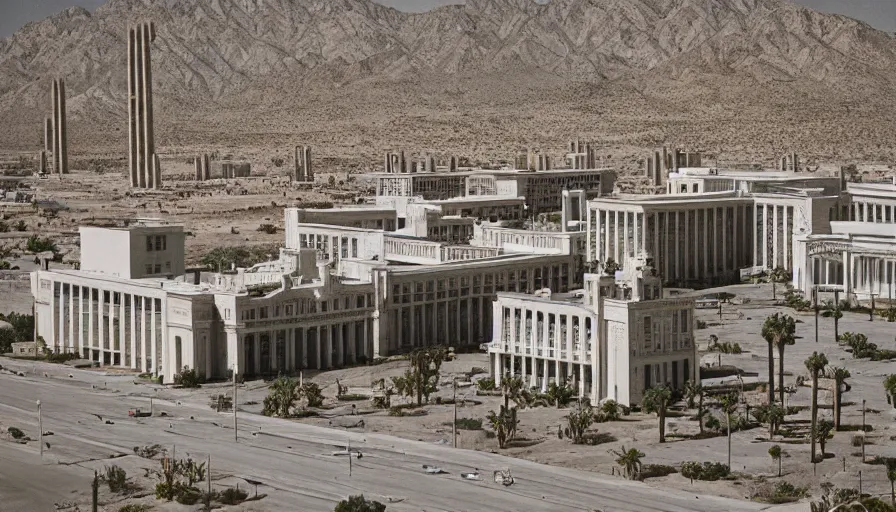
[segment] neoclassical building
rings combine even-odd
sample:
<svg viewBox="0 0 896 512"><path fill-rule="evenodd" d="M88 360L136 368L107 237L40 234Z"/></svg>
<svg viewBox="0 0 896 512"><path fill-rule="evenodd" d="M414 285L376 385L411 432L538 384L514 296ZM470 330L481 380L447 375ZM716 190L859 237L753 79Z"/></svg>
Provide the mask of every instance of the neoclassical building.
<svg viewBox="0 0 896 512"><path fill-rule="evenodd" d="M521 376L529 386L545 391L551 382L572 384L580 396L589 398L593 403L610 398L626 405L639 403L645 390L656 385L667 385L673 389L682 389L686 381L696 379L699 364L694 336L694 298L663 298L661 280L642 258L626 261L625 269L614 276L585 274L583 289L570 293L554 293L546 288L533 294L515 293L500 293L494 304L493 340L488 346L492 375L497 380L509 375Z"/></svg>

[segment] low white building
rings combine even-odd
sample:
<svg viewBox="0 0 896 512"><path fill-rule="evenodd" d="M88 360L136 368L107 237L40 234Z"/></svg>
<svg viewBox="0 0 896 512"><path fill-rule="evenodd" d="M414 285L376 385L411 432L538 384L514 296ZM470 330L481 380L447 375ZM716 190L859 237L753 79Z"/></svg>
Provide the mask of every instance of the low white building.
<svg viewBox="0 0 896 512"><path fill-rule="evenodd" d="M499 293L494 305L493 340L488 346L492 376L498 381L506 375L519 375L530 386L545 391L551 382L571 382L581 396L589 398L593 403L610 398L626 405L639 403L645 390L656 385L667 385L673 389L682 389L686 381L698 379L698 360L694 335L694 300L685 298L662 299L662 284L653 270L642 259L628 261L627 269L612 276L584 274L584 290L559 295L546 289L531 294L515 293Z"/></svg>

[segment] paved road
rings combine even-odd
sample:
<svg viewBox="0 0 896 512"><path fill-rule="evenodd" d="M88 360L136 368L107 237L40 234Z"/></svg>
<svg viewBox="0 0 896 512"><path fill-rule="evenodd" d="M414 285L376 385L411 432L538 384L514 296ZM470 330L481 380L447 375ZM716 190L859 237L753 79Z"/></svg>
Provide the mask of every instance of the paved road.
<svg viewBox="0 0 896 512"><path fill-rule="evenodd" d="M11 471L7 463L0 463L0 498L24 499L28 495L44 494L49 486L33 482L36 474L50 482L63 467L74 472L77 467L52 464L85 464L118 454L132 454L134 446L156 443L175 447L177 453L202 458L211 453L213 473L260 481L259 492L269 496L256 504L255 510L286 510L331 511L336 501L361 492L369 497L386 496L405 499L389 505L389 512L414 511L618 511L751 511L772 509L761 504L655 489L645 485L587 472L558 468L488 453L462 450L383 435L346 432L246 414L240 416L239 443L234 445L231 416L214 414L205 404L175 404L157 401L156 409L168 412L172 416L135 419L126 417L127 408L146 404L148 400L133 395L147 390L121 378L109 383L111 390L100 391L74 379L13 376L0 373L0 417L5 425L13 422L31 434L37 433L35 400L42 400L44 429L55 433L44 439L52 445L44 454L44 466L29 465L25 472ZM349 478L347 459L330 455L336 446L344 446L347 441L363 451L363 458L355 461ZM492 470L511 467L516 484L505 488L489 480ZM55 493L47 493L43 502L63 496L76 477L83 479L83 468L80 473L69 473ZM478 467L486 478L481 482L462 481L458 473ZM427 476L420 467L424 464L440 465L448 474ZM34 462L38 459L36 442L25 448L14 447L21 455L25 449ZM118 461L147 462L132 455ZM7 504L0 500L0 511Z"/></svg>

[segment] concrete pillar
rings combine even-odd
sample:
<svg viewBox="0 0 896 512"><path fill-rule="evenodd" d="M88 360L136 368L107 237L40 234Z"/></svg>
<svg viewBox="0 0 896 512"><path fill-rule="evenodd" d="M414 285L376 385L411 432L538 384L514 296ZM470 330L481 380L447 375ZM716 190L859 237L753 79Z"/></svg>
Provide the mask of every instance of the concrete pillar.
<svg viewBox="0 0 896 512"><path fill-rule="evenodd" d="M99 356L99 363L101 367L104 363L105 344L104 340L105 336L104 310L105 308L104 291L98 288L97 293L98 298L97 303L97 316L96 320L98 337L97 342L95 347Z"/></svg>
<svg viewBox="0 0 896 512"><path fill-rule="evenodd" d="M196 181L203 181L202 164L202 157L194 157L194 173Z"/></svg>
<svg viewBox="0 0 896 512"><path fill-rule="evenodd" d="M53 148L54 135L53 124L53 120L49 117L45 117L44 122L44 151L48 154L52 152Z"/></svg>
<svg viewBox="0 0 896 512"><path fill-rule="evenodd" d="M138 369L138 362L137 358L138 354L137 347L136 322L136 296L131 293L130 298L130 352L131 350L130 365L131 369L136 370Z"/></svg>
<svg viewBox="0 0 896 512"><path fill-rule="evenodd" d="M129 154L131 186L137 188L158 188L161 183L156 183L158 166L155 161L153 124L152 87L151 58L150 44L155 38L154 24L150 22L129 27L128 60L129 103Z"/></svg>
<svg viewBox="0 0 896 512"><path fill-rule="evenodd" d="M157 189L161 188L161 169L159 156L156 154L152 154L152 168L151 170L153 179L152 182L152 188Z"/></svg>
<svg viewBox="0 0 896 512"><path fill-rule="evenodd" d="M88 288L88 325L86 345L88 349L87 357L92 358L92 353L94 346L94 328L93 293L93 288Z"/></svg>
<svg viewBox="0 0 896 512"><path fill-rule="evenodd" d="M156 332L156 300L153 298L148 298L151 302L149 321L151 350L151 366L154 376L158 377L159 373L159 363L158 346ZM180 370L181 369L175 369L175 373ZM167 364L167 361L163 361L164 364Z"/></svg>
<svg viewBox="0 0 896 512"><path fill-rule="evenodd" d="M55 106L55 125L56 131L58 156L56 157L57 165L57 174L68 174L67 143L67 124L65 83L61 78L56 81L58 84L57 89L58 93Z"/></svg>
<svg viewBox="0 0 896 512"><path fill-rule="evenodd" d="M57 112L59 91L58 86L58 80L53 79L51 90L51 110L53 117L51 140L52 163L51 168L51 174L57 174L59 171L59 153L58 121L58 116Z"/></svg>

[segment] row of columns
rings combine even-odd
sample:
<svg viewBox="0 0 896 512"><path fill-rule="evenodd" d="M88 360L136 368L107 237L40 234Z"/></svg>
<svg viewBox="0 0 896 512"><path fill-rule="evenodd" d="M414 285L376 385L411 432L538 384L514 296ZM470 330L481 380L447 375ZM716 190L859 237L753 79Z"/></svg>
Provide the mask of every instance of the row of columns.
<svg viewBox="0 0 896 512"><path fill-rule="evenodd" d="M763 203L756 203L755 208L755 217L757 221L757 230L754 234L753 241L754 266L760 266L767 269L772 269L780 267L791 269L793 265L792 253L794 218L794 210L792 206Z"/></svg>
<svg viewBox="0 0 896 512"><path fill-rule="evenodd" d="M140 23L128 28L128 82L129 100L128 104L129 122L129 165L131 186L135 188L161 188L161 172L158 155L155 154L154 140L151 60L150 44L155 40L155 27L153 23Z"/></svg>
<svg viewBox="0 0 896 512"><path fill-rule="evenodd" d="M547 390L550 362L554 363L557 382L561 382L561 363L580 366L578 378L573 377L578 384L580 397L591 393L585 389L585 362L590 365L591 381L592 388L597 381L597 368L590 364L589 350L593 350L596 345L596 330L591 323L591 317L586 315L572 315L519 308L506 308L495 302L493 316L500 324L501 333L496 341L503 346L503 352L511 355L509 369L511 376L516 374L515 360L517 355L521 356L520 372L529 387L539 386L537 379L539 366L541 366L543 378L540 384L541 391ZM496 361L496 377L504 375L503 359L499 357ZM579 348L575 347L575 318L578 322ZM540 313L543 318L540 336L537 332L538 327L537 317ZM526 318L531 312L532 328L528 328ZM550 321L550 316L554 316L554 322ZM565 316L565 323L560 320Z"/></svg>
<svg viewBox="0 0 896 512"><path fill-rule="evenodd" d="M163 313L160 299L140 295L123 293L65 283L53 283L54 292L51 296L50 308L53 314L47 346L62 352L75 352L86 358L105 364L109 364L158 375L159 371L157 362L165 359L166 350L161 328ZM116 305L114 298L116 294L120 297Z"/></svg>
<svg viewBox="0 0 896 512"><path fill-rule="evenodd" d="M851 220L860 222L881 223L896 223L896 204L879 204L868 202L858 201L854 201L851 206Z"/></svg>
<svg viewBox="0 0 896 512"><path fill-rule="evenodd" d="M52 118L45 118L44 125L44 149L40 155L40 173L45 174L49 172L60 175L68 173L67 142L67 115L65 85L64 80L54 78L51 89L51 106ZM52 167L48 169L48 155L52 156Z"/></svg>
<svg viewBox="0 0 896 512"><path fill-rule="evenodd" d="M356 363L360 357L370 358L372 356L370 347L372 320L365 318L357 318L341 322L299 327L292 326L282 329L275 329L242 333L242 349L239 353L239 366L241 375L257 375L268 373L283 372L287 373L304 369L324 370ZM262 365L262 352L267 344L268 358L267 368Z"/></svg>
<svg viewBox="0 0 896 512"><path fill-rule="evenodd" d="M588 231L588 247L597 252L588 258L604 262L611 258L622 266L627 259L643 253L654 257L654 266L665 280L672 282L681 282L711 278L721 278L751 263L745 256L749 255L748 244L754 229L749 224L752 218L744 205L737 205L697 209L647 212L635 210L628 211L597 208L589 211L589 225L596 229Z"/></svg>

